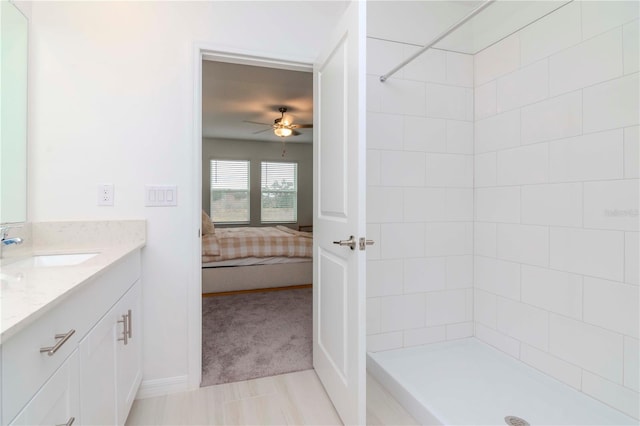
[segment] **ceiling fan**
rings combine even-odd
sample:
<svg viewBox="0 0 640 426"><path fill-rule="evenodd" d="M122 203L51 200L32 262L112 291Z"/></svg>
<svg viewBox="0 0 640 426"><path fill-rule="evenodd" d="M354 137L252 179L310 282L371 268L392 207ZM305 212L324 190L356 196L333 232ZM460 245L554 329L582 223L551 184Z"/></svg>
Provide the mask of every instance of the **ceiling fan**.
<svg viewBox="0 0 640 426"><path fill-rule="evenodd" d="M272 129L275 135L284 138L290 136L297 136L302 134L295 129L308 128L312 128L313 124L294 124L291 115L284 115L288 111L287 107L281 107L277 110L281 113L281 117L276 118L273 124L244 120L244 122L249 123L269 126L269 128L252 133L258 134Z"/></svg>

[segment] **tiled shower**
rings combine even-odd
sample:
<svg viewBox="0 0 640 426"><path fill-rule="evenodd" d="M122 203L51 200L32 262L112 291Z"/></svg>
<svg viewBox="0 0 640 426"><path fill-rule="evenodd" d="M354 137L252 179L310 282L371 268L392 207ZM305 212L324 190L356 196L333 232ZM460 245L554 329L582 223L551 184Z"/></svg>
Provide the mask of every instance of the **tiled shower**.
<svg viewBox="0 0 640 426"><path fill-rule="evenodd" d="M380 242L368 253L367 350L381 351L473 336L572 387L638 419L639 377L639 227L639 29L638 2L574 1L473 55L430 49L383 84L378 78L418 48L413 44L369 38L367 49L368 236Z"/></svg>

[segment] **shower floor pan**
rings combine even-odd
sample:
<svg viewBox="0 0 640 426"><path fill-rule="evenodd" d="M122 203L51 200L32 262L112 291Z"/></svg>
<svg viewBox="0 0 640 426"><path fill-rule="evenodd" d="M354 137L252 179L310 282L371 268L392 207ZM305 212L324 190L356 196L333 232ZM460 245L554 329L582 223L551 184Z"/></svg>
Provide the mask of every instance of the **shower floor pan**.
<svg viewBox="0 0 640 426"><path fill-rule="evenodd" d="M474 338L367 354L367 369L422 425L522 425L639 425L638 421L512 358Z"/></svg>

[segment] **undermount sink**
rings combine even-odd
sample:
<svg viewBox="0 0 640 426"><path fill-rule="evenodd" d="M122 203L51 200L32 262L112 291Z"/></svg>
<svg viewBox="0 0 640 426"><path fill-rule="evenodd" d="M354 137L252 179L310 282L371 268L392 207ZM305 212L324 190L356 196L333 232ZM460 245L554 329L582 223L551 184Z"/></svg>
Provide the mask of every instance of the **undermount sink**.
<svg viewBox="0 0 640 426"><path fill-rule="evenodd" d="M43 267L66 266L71 266L80 264L96 256L99 253L83 253L79 254L62 254L40 255L36 255L11 264L14 267Z"/></svg>

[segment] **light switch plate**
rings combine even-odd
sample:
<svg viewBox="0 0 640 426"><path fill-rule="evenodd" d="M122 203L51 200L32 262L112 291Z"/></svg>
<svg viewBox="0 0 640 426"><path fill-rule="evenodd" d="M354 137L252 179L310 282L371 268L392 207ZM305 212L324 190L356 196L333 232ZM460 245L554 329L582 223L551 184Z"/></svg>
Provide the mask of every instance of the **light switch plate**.
<svg viewBox="0 0 640 426"><path fill-rule="evenodd" d="M173 185L145 185L145 206L152 207L177 206L177 186Z"/></svg>

